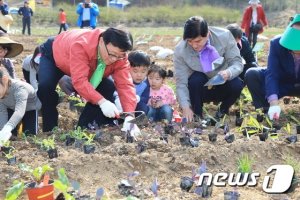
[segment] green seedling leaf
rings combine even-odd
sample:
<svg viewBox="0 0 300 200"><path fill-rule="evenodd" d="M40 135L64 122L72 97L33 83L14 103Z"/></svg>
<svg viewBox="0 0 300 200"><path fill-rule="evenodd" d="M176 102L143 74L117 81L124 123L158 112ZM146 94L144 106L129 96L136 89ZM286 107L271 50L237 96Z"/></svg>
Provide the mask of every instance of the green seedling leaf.
<svg viewBox="0 0 300 200"><path fill-rule="evenodd" d="M238 171L242 173L251 173L252 169L253 160L251 159L250 159L249 155L242 155L238 160Z"/></svg>
<svg viewBox="0 0 300 200"><path fill-rule="evenodd" d="M5 200L14 200L18 199L18 198L24 189L24 184L23 182L19 182L18 181L14 182L14 185L10 188L9 189L7 193L6 194Z"/></svg>
<svg viewBox="0 0 300 200"><path fill-rule="evenodd" d="M59 180L64 184L68 186L70 185L68 178L66 175L65 170L64 168L60 168L58 172Z"/></svg>
<svg viewBox="0 0 300 200"><path fill-rule="evenodd" d="M290 123L287 123L285 127L284 128L284 129L290 136L291 132L291 128Z"/></svg>
<svg viewBox="0 0 300 200"><path fill-rule="evenodd" d="M49 165L43 165L42 167L38 167L33 170L32 174L34 177L36 182L40 182L46 172L51 171L53 171L53 167L52 169Z"/></svg>
<svg viewBox="0 0 300 200"><path fill-rule="evenodd" d="M295 118L294 116L290 115L290 118L298 125L300 125L300 121Z"/></svg>

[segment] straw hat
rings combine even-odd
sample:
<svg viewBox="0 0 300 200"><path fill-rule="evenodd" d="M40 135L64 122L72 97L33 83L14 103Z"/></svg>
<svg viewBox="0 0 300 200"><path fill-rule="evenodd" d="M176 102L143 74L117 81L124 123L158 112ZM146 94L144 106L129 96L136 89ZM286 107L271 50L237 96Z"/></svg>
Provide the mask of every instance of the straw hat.
<svg viewBox="0 0 300 200"><path fill-rule="evenodd" d="M23 50L23 45L17 42L16 42L5 36L1 36L3 37L0 37L0 45L6 45L10 46L10 49L9 50L5 56L7 58L11 58L16 56L20 54Z"/></svg>
<svg viewBox="0 0 300 200"><path fill-rule="evenodd" d="M281 38L279 42L282 46L290 50L295 51L300 51L300 39L299 41L300 33L300 29L299 29L292 27L295 23L299 23L300 21L300 14L296 14L289 24L285 31L281 37Z"/></svg>

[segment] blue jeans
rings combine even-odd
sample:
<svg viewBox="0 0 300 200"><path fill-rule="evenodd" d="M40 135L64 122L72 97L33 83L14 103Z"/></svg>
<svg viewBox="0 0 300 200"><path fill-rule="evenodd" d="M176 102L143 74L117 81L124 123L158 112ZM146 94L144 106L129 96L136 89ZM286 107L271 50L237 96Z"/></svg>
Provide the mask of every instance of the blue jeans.
<svg viewBox="0 0 300 200"><path fill-rule="evenodd" d="M169 105L163 105L162 107L158 108L154 108L150 106L148 111L147 116L150 120L151 117L155 122L160 121L164 119L166 119L170 122L172 121L173 111L171 106Z"/></svg>
<svg viewBox="0 0 300 200"><path fill-rule="evenodd" d="M265 76L266 68L258 67L256 68L251 68L246 71L245 78L245 82L251 94L253 101L253 103L256 109L261 108L268 109L269 105L266 94L265 87ZM280 83L279 81L279 88L278 99L279 99L285 96L300 96L300 92L299 88L295 87L295 85L291 83Z"/></svg>
<svg viewBox="0 0 300 200"><path fill-rule="evenodd" d="M200 72L193 72L193 74L189 77L188 82L188 87L190 96L191 104L193 112L197 115L202 116L202 108L204 102L222 102L220 107L220 111L224 113L228 113L230 106L234 104L239 97L244 86L244 85L241 79L237 77L231 80L227 81L222 85L214 86L211 90L204 86L207 81L208 81L208 77L204 73Z"/></svg>

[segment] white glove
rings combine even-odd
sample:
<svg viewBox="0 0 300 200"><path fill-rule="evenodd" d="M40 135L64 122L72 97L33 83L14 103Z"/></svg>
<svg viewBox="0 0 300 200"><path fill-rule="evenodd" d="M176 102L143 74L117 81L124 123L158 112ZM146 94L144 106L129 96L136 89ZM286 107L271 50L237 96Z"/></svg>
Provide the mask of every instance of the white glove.
<svg viewBox="0 0 300 200"><path fill-rule="evenodd" d="M127 116L127 118L126 116L123 124L123 128L120 130L127 132L125 131L130 131L131 136L135 137L140 135L141 134L140 130L136 124L133 124L129 122L131 120L135 118L131 116Z"/></svg>
<svg viewBox="0 0 300 200"><path fill-rule="evenodd" d="M278 119L280 115L281 109L279 105L272 105L274 106L270 106L268 112L269 119L272 120L275 118L276 119Z"/></svg>
<svg viewBox="0 0 300 200"><path fill-rule="evenodd" d="M114 100L116 101L114 102L116 106L120 113L124 112L123 111L121 103L119 98L118 97Z"/></svg>
<svg viewBox="0 0 300 200"><path fill-rule="evenodd" d="M140 96L136 95L137 101L138 104L140 101Z"/></svg>
<svg viewBox="0 0 300 200"><path fill-rule="evenodd" d="M4 145L3 144L7 142L10 138L12 134L11 131L12 131L12 127L9 125L5 125L1 131L0 132L0 147Z"/></svg>
<svg viewBox="0 0 300 200"><path fill-rule="evenodd" d="M107 100L105 100L101 105L99 101L98 104L102 111L105 116L109 118L114 118L118 116L119 116L119 112L116 106L111 102Z"/></svg>

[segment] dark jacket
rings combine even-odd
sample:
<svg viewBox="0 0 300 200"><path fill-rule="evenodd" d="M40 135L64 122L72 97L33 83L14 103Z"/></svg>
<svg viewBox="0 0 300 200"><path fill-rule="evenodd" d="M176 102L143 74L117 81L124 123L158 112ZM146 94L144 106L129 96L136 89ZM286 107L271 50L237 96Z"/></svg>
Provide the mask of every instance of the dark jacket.
<svg viewBox="0 0 300 200"><path fill-rule="evenodd" d="M29 7L22 6L24 7L20 7L18 11L18 14L23 16L25 18L31 18L29 17L33 16L33 12L31 8Z"/></svg>
<svg viewBox="0 0 300 200"><path fill-rule="evenodd" d="M8 6L5 2L1 7L0 5L0 10L3 15L7 15L8 13Z"/></svg>
<svg viewBox="0 0 300 200"><path fill-rule="evenodd" d="M265 77L266 98L273 94L279 95L279 85L285 85L285 90L293 89L295 84L300 82L300 69L296 75L295 69L295 65L294 58L290 50L287 49L280 45L279 42L281 35L271 40L270 45L270 49L268 59L268 66L266 72ZM281 93L283 92L285 91L281 91Z"/></svg>
<svg viewBox="0 0 300 200"><path fill-rule="evenodd" d="M245 60L246 64L246 65L250 63L256 62L255 58L247 38L248 37L242 36L241 40L242 46L242 47L241 49L239 44L238 46L240 50L240 53L243 59Z"/></svg>
<svg viewBox="0 0 300 200"><path fill-rule="evenodd" d="M147 85L142 93L140 97L140 100L138 104L137 103L136 111L144 111L147 115L149 108L147 105L147 104L149 100L150 92L150 85L148 79L145 82Z"/></svg>

